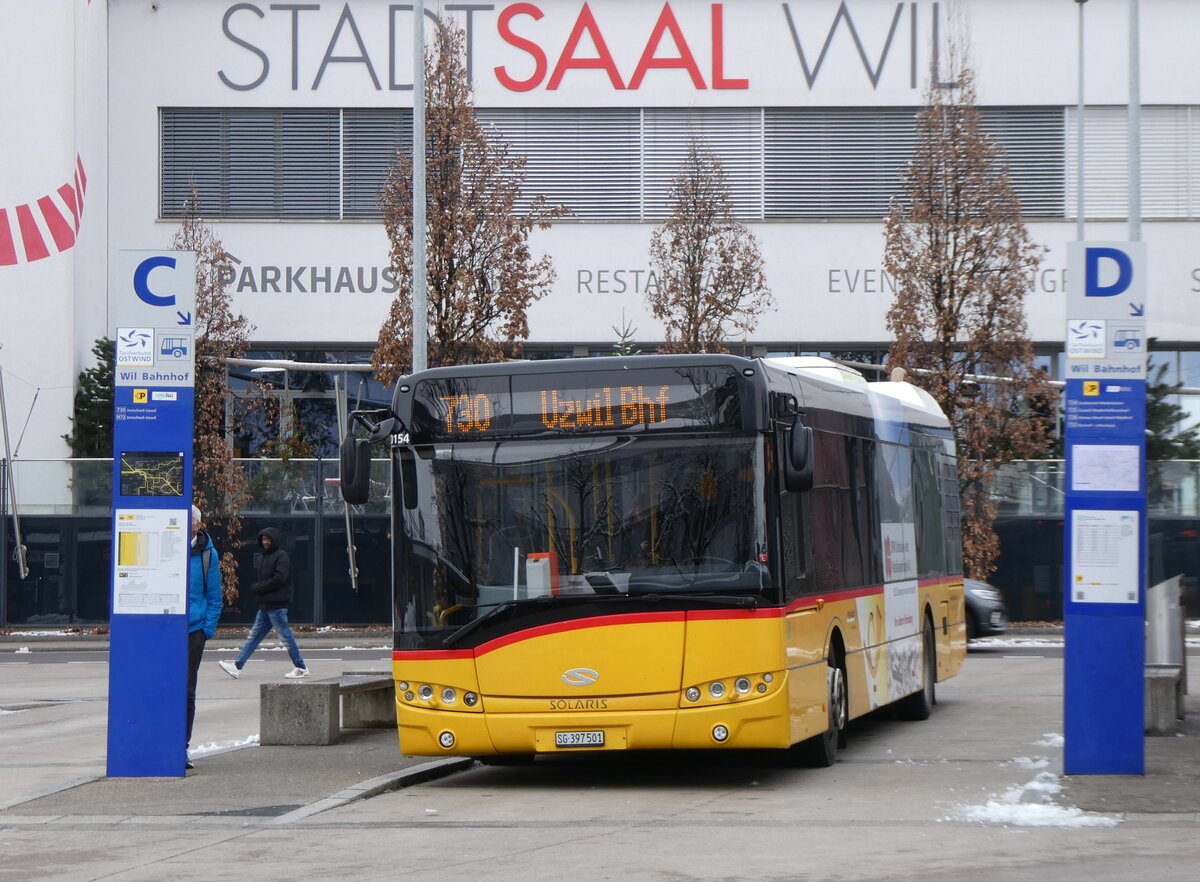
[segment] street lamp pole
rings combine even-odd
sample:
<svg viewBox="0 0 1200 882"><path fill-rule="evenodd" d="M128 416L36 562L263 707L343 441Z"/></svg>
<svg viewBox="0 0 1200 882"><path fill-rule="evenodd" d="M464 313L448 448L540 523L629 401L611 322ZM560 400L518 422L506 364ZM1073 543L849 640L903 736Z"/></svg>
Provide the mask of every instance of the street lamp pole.
<svg viewBox="0 0 1200 882"><path fill-rule="evenodd" d="M412 368L414 372L427 368L427 290L426 193L424 25L425 0L415 0L413 26L413 176L413 235Z"/></svg>
<svg viewBox="0 0 1200 882"><path fill-rule="evenodd" d="M1088 0L1075 0L1078 8L1078 78L1077 113L1077 241L1085 241L1085 194L1084 185L1085 181L1084 158L1085 129L1084 120L1085 109L1084 100L1084 5Z"/></svg>
<svg viewBox="0 0 1200 882"><path fill-rule="evenodd" d="M1141 211L1140 112L1140 77L1139 0L1130 0L1129 11L1129 76L1128 123L1129 180L1128 185L1129 241L1141 241Z"/></svg>

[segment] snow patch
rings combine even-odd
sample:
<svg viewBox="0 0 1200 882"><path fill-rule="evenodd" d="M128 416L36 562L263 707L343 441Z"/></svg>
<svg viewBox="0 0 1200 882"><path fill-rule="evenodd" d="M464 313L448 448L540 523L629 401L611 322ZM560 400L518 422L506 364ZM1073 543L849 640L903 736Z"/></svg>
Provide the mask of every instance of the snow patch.
<svg viewBox="0 0 1200 882"><path fill-rule="evenodd" d="M1031 770L1035 770L1044 769L1049 766L1049 760L1043 757L1033 758L1022 756L1011 759L1008 764L1024 769Z"/></svg>
<svg viewBox="0 0 1200 882"><path fill-rule="evenodd" d="M1065 740L1063 735L1056 733L1044 733L1042 739L1034 743L1034 746L1053 748L1060 748L1064 746Z"/></svg>
<svg viewBox="0 0 1200 882"><path fill-rule="evenodd" d="M188 751L189 758L194 758L221 753L236 749L259 745L259 734L253 734L242 740L219 742L212 742L200 745Z"/></svg>
<svg viewBox="0 0 1200 882"><path fill-rule="evenodd" d="M1057 776L1050 772L1042 772L1026 784L1009 788L1003 794L989 800L983 805L970 805L961 808L960 818L968 822L1028 827L1112 827L1121 823L1118 818L1087 813L1076 807L1055 805L1051 800L1061 792L1062 788Z"/></svg>
<svg viewBox="0 0 1200 882"><path fill-rule="evenodd" d="M1038 637L986 637L976 638L969 641L971 647L1016 648L1062 648L1065 644L1064 638L1060 636L1042 636Z"/></svg>
<svg viewBox="0 0 1200 882"><path fill-rule="evenodd" d="M29 647L25 646L19 648L14 651L15 654L30 654L31 650Z"/></svg>

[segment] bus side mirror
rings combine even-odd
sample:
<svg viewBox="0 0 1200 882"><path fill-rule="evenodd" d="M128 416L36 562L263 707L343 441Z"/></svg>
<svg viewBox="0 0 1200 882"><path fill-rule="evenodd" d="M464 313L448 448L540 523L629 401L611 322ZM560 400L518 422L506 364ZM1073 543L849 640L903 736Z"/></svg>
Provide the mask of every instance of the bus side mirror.
<svg viewBox="0 0 1200 882"><path fill-rule="evenodd" d="M348 433L342 443L340 453L340 484L343 500L349 505L360 505L368 502L370 489L370 442L366 439L356 438Z"/></svg>
<svg viewBox="0 0 1200 882"><path fill-rule="evenodd" d="M813 458L813 430L803 425L798 417L794 422L791 431L784 466L785 487L790 492L800 492L810 490L814 481Z"/></svg>

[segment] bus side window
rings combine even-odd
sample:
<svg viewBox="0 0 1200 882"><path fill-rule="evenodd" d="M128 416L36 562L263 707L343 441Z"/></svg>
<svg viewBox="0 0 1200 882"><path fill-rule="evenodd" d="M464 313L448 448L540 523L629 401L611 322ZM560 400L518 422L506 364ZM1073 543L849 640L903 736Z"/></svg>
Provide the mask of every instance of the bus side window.
<svg viewBox="0 0 1200 882"><path fill-rule="evenodd" d="M809 545L807 509L808 505L808 493L785 492L779 496L781 553L782 563L782 579L786 597L790 599L807 594L812 591L809 575ZM784 434L777 435L777 450L783 450Z"/></svg>

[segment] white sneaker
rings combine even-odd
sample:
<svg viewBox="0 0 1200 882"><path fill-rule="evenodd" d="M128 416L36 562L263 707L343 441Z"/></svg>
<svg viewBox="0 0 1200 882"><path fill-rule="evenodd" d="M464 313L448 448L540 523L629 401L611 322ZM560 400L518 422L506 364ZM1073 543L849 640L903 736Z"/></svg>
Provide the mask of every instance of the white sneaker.
<svg viewBox="0 0 1200 882"><path fill-rule="evenodd" d="M221 660L217 662L222 669L230 676L235 679L239 678L240 674L240 669L237 668L235 663L229 661Z"/></svg>
<svg viewBox="0 0 1200 882"><path fill-rule="evenodd" d="M301 668L297 667L285 675L285 679L301 679L309 676L309 671L305 668Z"/></svg>

